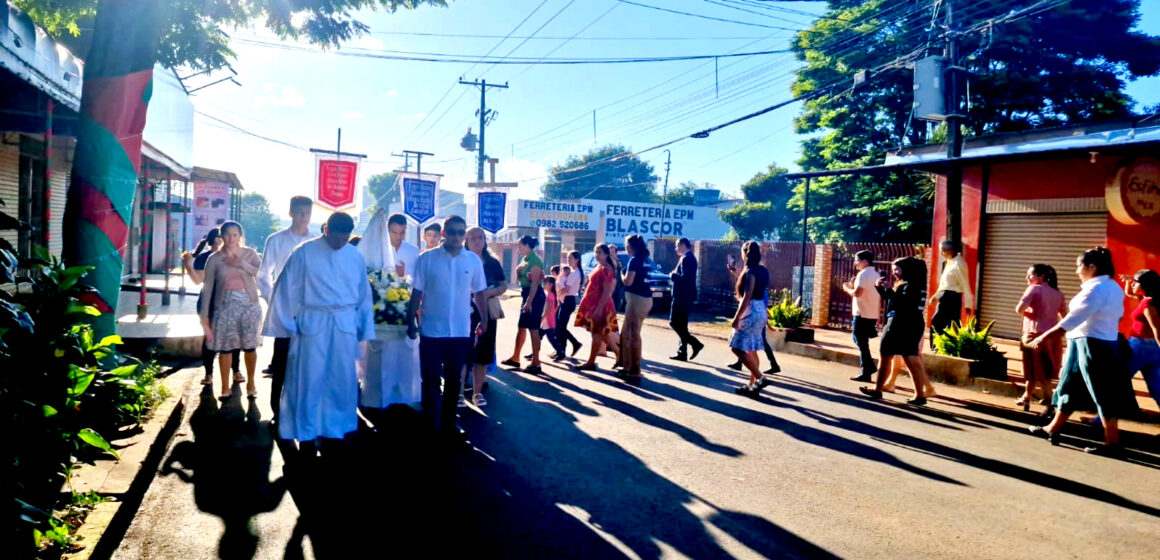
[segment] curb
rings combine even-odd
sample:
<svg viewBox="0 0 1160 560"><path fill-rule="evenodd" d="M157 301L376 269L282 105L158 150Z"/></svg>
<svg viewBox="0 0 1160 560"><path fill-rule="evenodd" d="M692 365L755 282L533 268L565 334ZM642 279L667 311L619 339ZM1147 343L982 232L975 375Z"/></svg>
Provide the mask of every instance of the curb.
<svg viewBox="0 0 1160 560"><path fill-rule="evenodd" d="M95 505L74 535L78 543L84 546L82 550L62 556L70 560L88 560L92 558L109 558L116 549L137 512L146 491L155 477L172 439L181 423L186 409L188 387L199 378L197 368L187 368L165 378L161 382L172 394L156 407L152 416L142 427L142 433L130 439L128 445L120 450L121 460L81 466L75 473L72 488L78 491L94 491L104 497L114 498Z"/></svg>

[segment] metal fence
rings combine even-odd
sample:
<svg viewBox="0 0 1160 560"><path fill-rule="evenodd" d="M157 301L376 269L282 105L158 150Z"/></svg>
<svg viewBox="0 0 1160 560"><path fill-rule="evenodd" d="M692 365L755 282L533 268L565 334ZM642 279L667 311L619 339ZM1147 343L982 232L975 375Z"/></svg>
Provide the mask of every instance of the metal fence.
<svg viewBox="0 0 1160 560"><path fill-rule="evenodd" d="M850 329L852 319L852 298L843 291L842 285L854 278L857 273L853 258L856 253L863 250L868 250L874 253L874 267L883 277L892 283L891 263L898 258L911 257L926 258L929 247L924 245L873 243L850 243L834 246L830 283L830 297L828 326L837 328ZM879 314L880 325L884 320L883 311L880 307Z"/></svg>
<svg viewBox="0 0 1160 560"><path fill-rule="evenodd" d="M729 256L733 255L737 274L745 267L741 253L742 241L702 241L697 244L700 282L699 300L702 305L711 308L730 309L736 306L734 293L737 276L726 268ZM774 292L783 289L790 289L796 296L798 277L796 271L802 260L802 244L798 242L762 242L762 263L770 272L770 291ZM814 244L807 242L805 255L806 277L807 281L805 303L809 304L811 287L812 269L814 262Z"/></svg>

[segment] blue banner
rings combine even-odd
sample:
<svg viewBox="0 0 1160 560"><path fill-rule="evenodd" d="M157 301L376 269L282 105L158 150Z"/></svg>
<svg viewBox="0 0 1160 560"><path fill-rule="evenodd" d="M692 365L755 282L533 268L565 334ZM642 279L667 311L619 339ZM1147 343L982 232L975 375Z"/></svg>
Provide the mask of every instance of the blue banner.
<svg viewBox="0 0 1160 560"><path fill-rule="evenodd" d="M505 224L506 201L507 193L503 192L479 192L477 202L479 227L494 235L505 228Z"/></svg>
<svg viewBox="0 0 1160 560"><path fill-rule="evenodd" d="M435 217L436 182L410 178L403 178L403 208L404 214L421 224Z"/></svg>

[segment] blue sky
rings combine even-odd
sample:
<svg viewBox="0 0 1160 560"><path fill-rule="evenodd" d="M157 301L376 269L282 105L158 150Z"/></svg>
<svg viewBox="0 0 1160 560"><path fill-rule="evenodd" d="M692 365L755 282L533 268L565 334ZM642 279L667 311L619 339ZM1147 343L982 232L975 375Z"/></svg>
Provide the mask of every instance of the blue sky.
<svg viewBox="0 0 1160 560"><path fill-rule="evenodd" d="M444 173L443 187L463 191L476 174L474 156L458 146L468 126L477 132L478 89L455 84L460 77L509 83L510 90L488 90L488 107L499 113L487 130L488 154L499 159L498 173L500 181L521 181L517 197L536 198L549 166L598 145L618 142L637 150L679 137L787 99L796 60L789 54L720 59L715 76L713 60L638 64L555 66L501 66L393 61L273 49L234 42L239 85L217 84L194 95L195 109L257 134L299 146L334 149L337 128L342 127L343 150L369 155L362 177L402 165L389 154L407 148L436 154L424 161L423 171ZM358 18L372 27L372 34L353 41L349 47L479 55L495 47L493 54L532 57L641 57L716 54L786 49L792 32L769 27L807 27L811 17L783 12L761 17L702 0L641 0L648 4L753 24L719 22L656 11L613 0L451 0L447 8L424 8L392 14L368 12ZM799 152L791 121L801 108L794 104L713 134L707 139L685 141L672 146L671 187L688 180L712 183L727 192L737 192L741 184L773 162L792 169ZM196 119L194 157L197 165L235 171L246 188L266 195L279 215L291 196L311 193L314 160L309 152L239 133L199 114ZM1160 104L1160 77L1131 83L1127 92L1144 105ZM1143 0L1141 28L1160 34L1160 0ZM531 14L512 35L526 39L423 37L396 33L506 35ZM819 14L825 7L821 2L777 2L775 6ZM665 154L659 150L644 155L663 179ZM272 40L261 28L231 32L234 37ZM683 38L687 40L630 40L625 38ZM596 110L595 140L592 114Z"/></svg>

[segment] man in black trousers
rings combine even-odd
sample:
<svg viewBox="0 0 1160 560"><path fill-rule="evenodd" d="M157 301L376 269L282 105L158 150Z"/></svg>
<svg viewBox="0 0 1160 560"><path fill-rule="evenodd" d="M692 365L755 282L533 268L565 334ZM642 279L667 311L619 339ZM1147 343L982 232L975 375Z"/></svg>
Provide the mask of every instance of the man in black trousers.
<svg viewBox="0 0 1160 560"><path fill-rule="evenodd" d="M688 331L688 322L691 308L697 297L696 279L697 275L697 261L692 252L692 245L690 240L682 237L677 244L677 252L679 256L677 267L670 275L673 284L670 317L670 325L680 338L680 342L677 354L670 359L684 361L695 358L704 346L700 341ZM688 348L692 346L692 356L688 354Z"/></svg>

